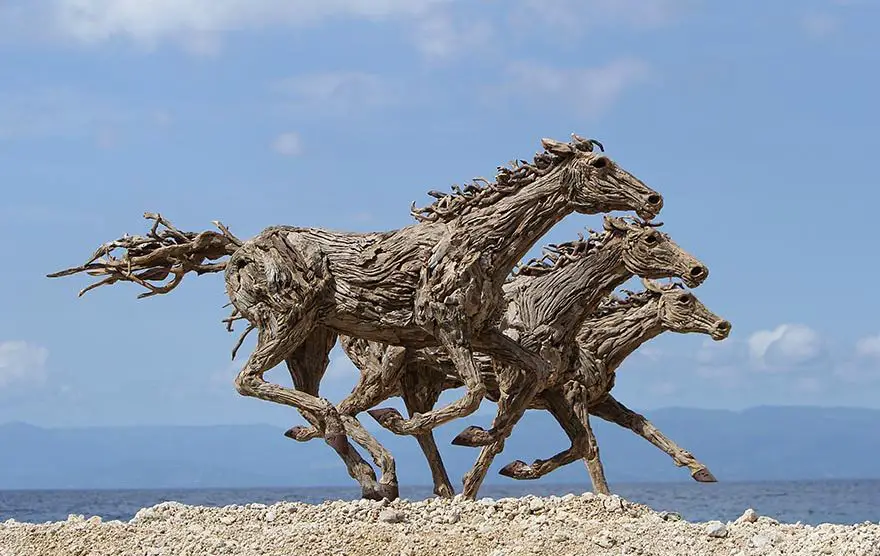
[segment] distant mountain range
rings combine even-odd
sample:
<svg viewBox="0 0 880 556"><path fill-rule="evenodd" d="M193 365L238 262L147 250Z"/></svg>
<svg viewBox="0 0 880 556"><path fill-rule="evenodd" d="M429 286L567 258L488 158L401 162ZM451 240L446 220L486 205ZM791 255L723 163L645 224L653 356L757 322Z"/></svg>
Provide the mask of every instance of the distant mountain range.
<svg viewBox="0 0 880 556"><path fill-rule="evenodd" d="M21 423L0 424L0 489L242 487L340 485L353 485L340 460L322 441L299 444L282 436L283 429L267 425L163 426L69 428L43 428ZM880 410L806 407L759 407L739 412L676 408L646 412L646 416L668 436L704 462L720 481L880 478ZM674 467L670 458L631 432L595 418L595 429L610 482L691 481L687 470ZM543 412L529 411L497 460L486 483L505 483L513 480L497 475L497 469L516 458L529 462L538 457L546 458L569 445L556 424ZM382 430L377 436L396 456L401 485L429 485L431 478L414 438L396 437ZM467 419L442 426L436 433L451 476L456 485L477 454L475 449L451 446L449 441L468 423L487 424L488 419ZM547 476L540 481L590 484L583 464L578 462ZM373 430L377 427L366 414L361 420Z"/></svg>

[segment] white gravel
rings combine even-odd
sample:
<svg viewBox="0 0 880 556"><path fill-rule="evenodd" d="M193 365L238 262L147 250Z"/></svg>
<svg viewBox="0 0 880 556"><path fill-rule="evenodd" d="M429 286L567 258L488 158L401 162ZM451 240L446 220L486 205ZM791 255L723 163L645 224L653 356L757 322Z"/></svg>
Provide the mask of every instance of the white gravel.
<svg viewBox="0 0 880 556"><path fill-rule="evenodd" d="M103 521L98 517L70 516L67 521L33 525L10 520L0 525L0 556L65 556L134 555L138 556L279 555L413 556L452 555L509 556L520 555L661 555L702 556L801 555L880 556L880 524L834 525L782 524L749 510L736 522L689 523L673 513L660 513L614 496L595 496L589 493L579 496L484 499L477 501L432 499L416 502L335 501L314 505L302 503L254 504L213 508L168 502L140 510L130 522Z"/></svg>

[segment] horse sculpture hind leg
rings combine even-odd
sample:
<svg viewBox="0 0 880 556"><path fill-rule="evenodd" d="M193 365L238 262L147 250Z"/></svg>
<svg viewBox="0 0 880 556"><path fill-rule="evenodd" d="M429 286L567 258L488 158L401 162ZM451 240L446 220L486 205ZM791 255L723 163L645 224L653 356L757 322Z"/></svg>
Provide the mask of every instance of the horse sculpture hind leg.
<svg viewBox="0 0 880 556"><path fill-rule="evenodd" d="M414 371L408 368L401 378L401 394L410 417L429 411L435 406L443 390L442 377L432 377L428 369ZM431 470L434 487L433 492L440 497L451 498L455 492L444 465L432 431L415 436ZM418 365L414 362L411 366Z"/></svg>
<svg viewBox="0 0 880 556"><path fill-rule="evenodd" d="M345 435L349 436L368 451L382 472L382 476L377 484L375 475L370 467L353 448L345 448L341 443L337 451L345 463L349 473L361 486L363 497L368 499L397 498L398 490L395 463L390 453L361 426L358 420L344 416L340 417ZM337 334L328 328L319 326L309 334L308 338L285 359L291 377L296 390L318 397L320 383L329 364L329 354L337 339ZM304 411L299 411L314 428L320 427L321 419L317 416ZM284 434L295 439L297 430L293 428Z"/></svg>

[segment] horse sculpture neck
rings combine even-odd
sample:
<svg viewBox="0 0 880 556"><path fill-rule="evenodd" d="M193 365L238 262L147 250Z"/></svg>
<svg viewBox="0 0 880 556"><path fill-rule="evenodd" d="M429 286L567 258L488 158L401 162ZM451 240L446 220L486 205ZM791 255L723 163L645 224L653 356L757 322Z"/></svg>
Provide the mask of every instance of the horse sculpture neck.
<svg viewBox="0 0 880 556"><path fill-rule="evenodd" d="M522 269L519 275L505 285L505 292L514 315L509 313L512 321L518 321L524 329L532 331L543 330L551 331L558 342L572 341L584 322L595 309L598 303L633 274L625 266L622 255L625 244L618 238L606 233L600 242L592 240L564 244L565 250L558 252L552 267L544 269L533 264Z"/></svg>
<svg viewBox="0 0 880 556"><path fill-rule="evenodd" d="M551 228L574 210L570 201L570 193L564 182L564 170L560 167L515 191L502 196L492 203L467 210L454 222L448 222L452 232L451 243L459 248L490 255L488 261L495 283L502 283L516 263L522 259L537 240L548 232Z"/></svg>
<svg viewBox="0 0 880 556"><path fill-rule="evenodd" d="M643 344L665 331L659 315L659 297L653 297L645 302L628 302L632 304L615 307L593 318L589 318L578 335L578 343L605 363L605 367L608 372L614 372L624 360Z"/></svg>

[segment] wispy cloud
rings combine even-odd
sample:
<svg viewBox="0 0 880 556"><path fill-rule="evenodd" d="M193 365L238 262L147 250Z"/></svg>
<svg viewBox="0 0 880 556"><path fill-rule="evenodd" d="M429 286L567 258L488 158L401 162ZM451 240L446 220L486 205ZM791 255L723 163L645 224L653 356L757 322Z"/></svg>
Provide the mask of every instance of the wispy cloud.
<svg viewBox="0 0 880 556"><path fill-rule="evenodd" d="M857 341L851 354L838 364L834 370L834 375L851 382L871 382L880 380L880 333L874 335L870 335Z"/></svg>
<svg viewBox="0 0 880 556"><path fill-rule="evenodd" d="M836 33L840 26L840 19L832 14L826 13L811 13L803 16L800 23L803 30L807 35L815 39L824 39Z"/></svg>
<svg viewBox="0 0 880 556"><path fill-rule="evenodd" d="M43 347L23 341L2 341L0 345L0 389L23 384L42 384L46 378L46 364L48 357L48 350Z"/></svg>
<svg viewBox="0 0 880 556"><path fill-rule="evenodd" d="M763 330L753 333L748 340L749 353L752 361L757 369L772 372L789 371L817 361L825 354L825 346L824 342L818 333L807 326L800 324L782 324L771 330Z"/></svg>
<svg viewBox="0 0 880 556"><path fill-rule="evenodd" d="M277 153L281 155L290 157L299 155L302 151L302 142L299 134L292 132L285 132L276 137L272 144L272 149Z"/></svg>
<svg viewBox="0 0 880 556"><path fill-rule="evenodd" d="M629 58L622 58L602 66L583 68L561 68L525 61L511 63L507 69L507 79L500 90L511 98L561 105L585 117L592 118L600 115L609 110L625 91L642 81L649 75L648 66L640 60Z"/></svg>
<svg viewBox="0 0 880 556"><path fill-rule="evenodd" d="M100 99L68 87L48 87L34 90L0 93L0 139L14 139L40 137L91 137L100 143L110 130L133 120L133 114L104 99Z"/></svg>
<svg viewBox="0 0 880 556"><path fill-rule="evenodd" d="M513 20L520 23L537 24L552 27L555 31L571 35L582 35L600 27L634 27L638 28L655 27L667 24L695 6L695 0L521 0L513 11Z"/></svg>
<svg viewBox="0 0 880 556"><path fill-rule="evenodd" d="M470 20L454 16L450 10L439 11L435 14L421 18L410 28L411 41L416 47L427 59L435 61L444 61L462 55L486 50L492 45L495 34L495 28L488 22L476 20Z"/></svg>
<svg viewBox="0 0 880 556"><path fill-rule="evenodd" d="M347 116L361 110L393 104L399 97L400 93L380 76L370 73L354 71L336 71L295 76L283 79L273 84L271 88L280 98L281 110L290 115L308 115Z"/></svg>
<svg viewBox="0 0 880 556"><path fill-rule="evenodd" d="M317 2L308 0L149 0L46 0L23 3L0 8L0 19L27 25L35 32L55 38L82 44L98 44L122 38L150 51L164 43L172 43L194 54L215 54L220 47L222 35L229 32L273 28L292 28L310 25L332 18L355 18L373 20L419 17L433 6L451 0L337 0Z"/></svg>

